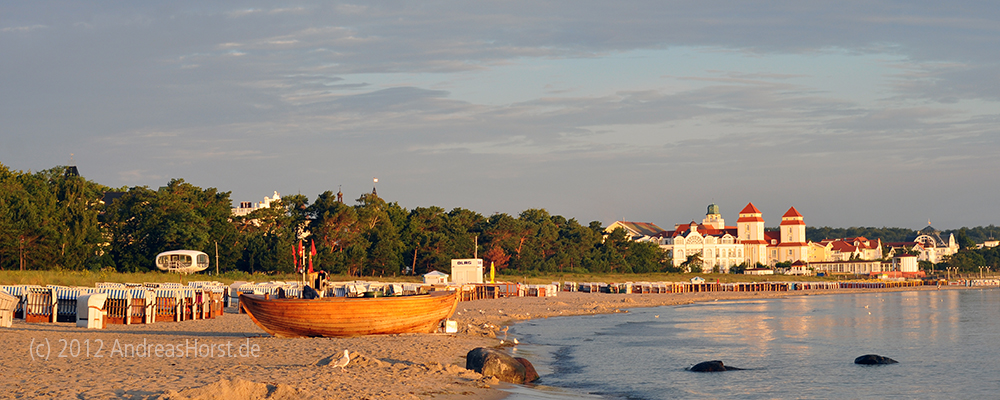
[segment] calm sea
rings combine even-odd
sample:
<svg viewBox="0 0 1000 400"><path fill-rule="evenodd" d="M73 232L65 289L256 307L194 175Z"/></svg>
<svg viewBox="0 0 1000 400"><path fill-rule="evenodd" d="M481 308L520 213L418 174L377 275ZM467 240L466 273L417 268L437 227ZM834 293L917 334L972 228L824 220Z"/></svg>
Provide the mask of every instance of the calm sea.
<svg viewBox="0 0 1000 400"><path fill-rule="evenodd" d="M573 399L778 398L900 398L1000 398L1000 289L974 289L909 292L827 295L745 301L720 301L682 306L635 309L626 314L552 318L521 323L510 330L522 343L515 352L531 360L543 378L540 387L514 389L509 399ZM726 365L748 369L718 373L693 373L684 368L707 360L722 360ZM855 365L853 359L864 354L878 354L896 359L900 364L873 366Z"/></svg>

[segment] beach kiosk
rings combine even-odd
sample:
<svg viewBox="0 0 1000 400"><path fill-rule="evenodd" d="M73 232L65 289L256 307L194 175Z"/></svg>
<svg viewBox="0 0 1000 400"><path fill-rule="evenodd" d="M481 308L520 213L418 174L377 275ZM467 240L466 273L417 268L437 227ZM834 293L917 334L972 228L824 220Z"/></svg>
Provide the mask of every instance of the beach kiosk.
<svg viewBox="0 0 1000 400"><path fill-rule="evenodd" d="M484 283L483 277L484 275L484 266L483 259L451 259L451 269L453 282L459 285L477 283Z"/></svg>
<svg viewBox="0 0 1000 400"><path fill-rule="evenodd" d="M447 284L449 275L438 271L433 271L423 275L423 284Z"/></svg>

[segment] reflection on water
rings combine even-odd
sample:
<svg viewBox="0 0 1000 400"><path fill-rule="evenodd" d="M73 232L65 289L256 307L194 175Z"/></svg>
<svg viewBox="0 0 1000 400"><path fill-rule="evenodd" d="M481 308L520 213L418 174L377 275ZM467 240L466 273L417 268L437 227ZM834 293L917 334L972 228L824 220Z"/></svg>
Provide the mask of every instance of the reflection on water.
<svg viewBox="0 0 1000 400"><path fill-rule="evenodd" d="M577 393L595 394L605 398L653 399L670 398L852 398L869 397L892 398L996 397L1000 384L994 375L1000 363L1000 353L994 345L1000 312L1000 290L984 289L806 296L768 300L711 302L691 305L632 310L627 314L553 318L522 323L511 330L529 344L519 348L538 367L543 383ZM702 361L717 360L750 370L707 374L692 373L683 368ZM852 364L855 357L873 353L900 360L900 364L872 367ZM538 398L537 391L521 390L512 399ZM546 398L572 398L564 392L546 392Z"/></svg>

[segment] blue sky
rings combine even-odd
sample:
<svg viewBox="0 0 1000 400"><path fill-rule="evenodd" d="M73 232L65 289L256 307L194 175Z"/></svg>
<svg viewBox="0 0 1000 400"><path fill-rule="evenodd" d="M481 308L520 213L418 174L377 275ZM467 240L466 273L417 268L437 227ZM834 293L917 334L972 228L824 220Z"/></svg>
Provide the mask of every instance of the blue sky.
<svg viewBox="0 0 1000 400"><path fill-rule="evenodd" d="M812 226L894 226L921 229L929 220L939 229L995 224L1000 156L1000 7L985 1L930 2L850 1L673 1L297 2L278 5L266 2L3 2L0 10L0 162L14 169L35 171L74 162L86 178L110 186L160 186L173 178L230 192L234 201L258 201L271 193L315 195L340 188L353 200L378 180L379 195L408 208L424 206L461 207L488 214L538 208L581 221L622 219L656 223L664 228L702 218L709 203L718 203L729 222L748 201L762 210L769 227L794 205Z"/></svg>

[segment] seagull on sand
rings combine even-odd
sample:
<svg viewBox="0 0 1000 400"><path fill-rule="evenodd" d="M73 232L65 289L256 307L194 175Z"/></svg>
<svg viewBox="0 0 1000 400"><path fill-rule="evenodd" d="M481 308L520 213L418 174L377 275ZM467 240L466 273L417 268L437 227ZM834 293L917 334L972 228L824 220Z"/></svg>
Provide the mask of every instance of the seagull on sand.
<svg viewBox="0 0 1000 400"><path fill-rule="evenodd" d="M335 367L341 367L342 369L347 366L350 361L349 352L349 351L345 349L343 357L342 357L332 366Z"/></svg>

